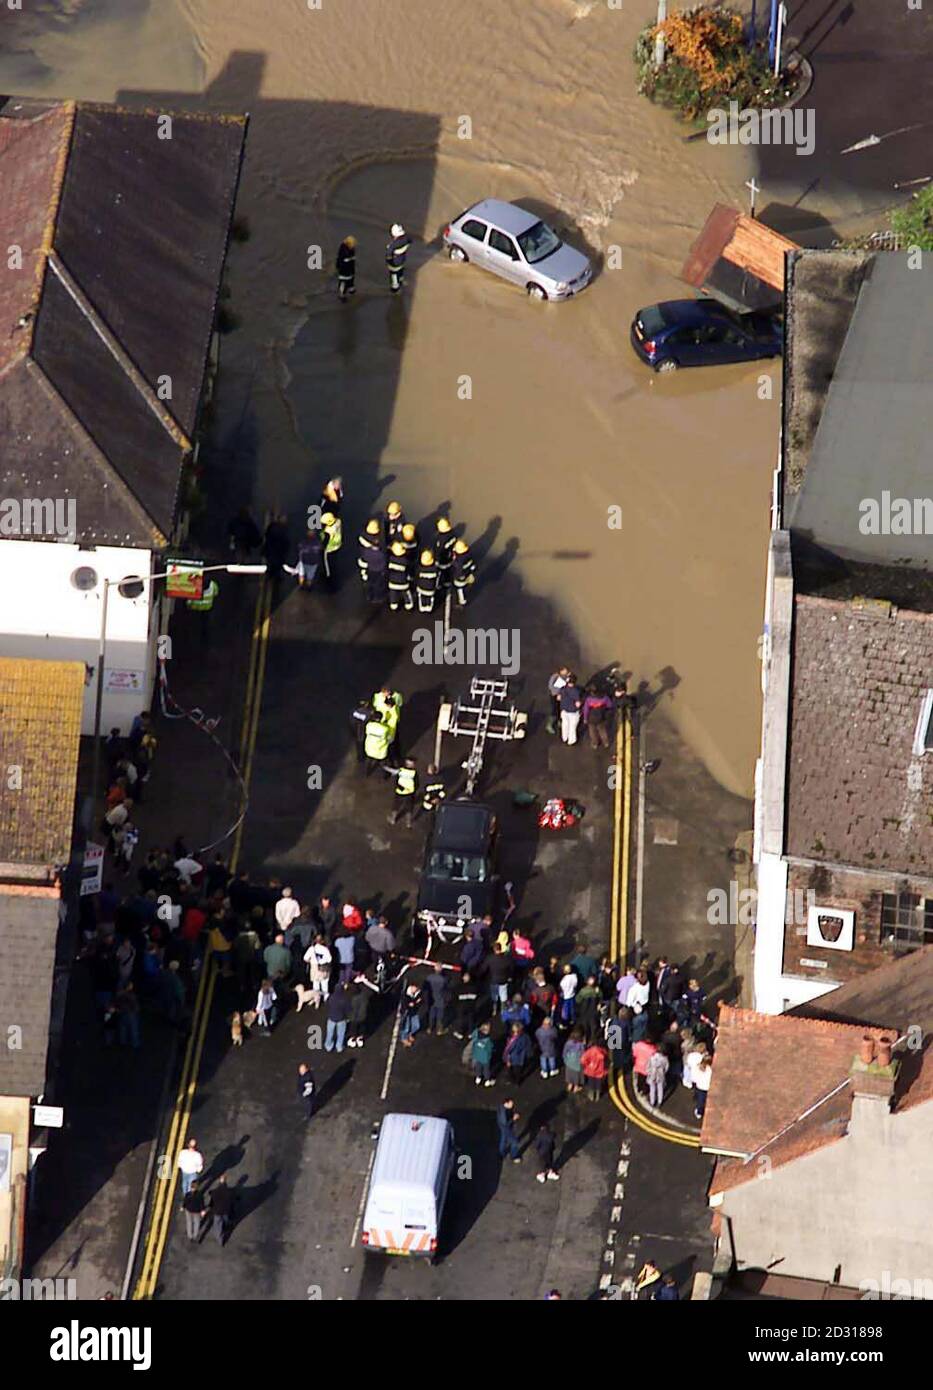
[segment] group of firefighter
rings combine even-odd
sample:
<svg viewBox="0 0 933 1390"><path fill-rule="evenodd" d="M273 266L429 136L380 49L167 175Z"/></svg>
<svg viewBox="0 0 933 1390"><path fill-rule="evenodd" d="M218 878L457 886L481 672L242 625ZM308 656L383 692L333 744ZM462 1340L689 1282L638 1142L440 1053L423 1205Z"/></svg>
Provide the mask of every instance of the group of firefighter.
<svg viewBox="0 0 933 1390"><path fill-rule="evenodd" d="M423 543L414 524L407 520L398 501L390 501L381 517L373 516L365 524L359 536L357 561L361 580L369 602L382 605L387 599L390 610L415 610L428 615L451 586L460 606L466 606L469 587L475 582L475 565L467 542L456 537L449 518L441 516L435 521L433 535Z"/></svg>

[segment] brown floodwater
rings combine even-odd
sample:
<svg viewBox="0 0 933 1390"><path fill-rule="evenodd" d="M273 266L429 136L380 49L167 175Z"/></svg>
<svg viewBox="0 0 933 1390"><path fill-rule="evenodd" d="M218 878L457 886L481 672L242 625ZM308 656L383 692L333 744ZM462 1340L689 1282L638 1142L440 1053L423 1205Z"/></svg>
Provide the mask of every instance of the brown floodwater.
<svg viewBox="0 0 933 1390"><path fill-rule="evenodd" d="M149 93L209 93L209 101L253 111L240 203L252 236L230 256L233 304L243 324L226 342L224 399L239 411L247 383L258 422L259 470L255 501L301 503L295 480L308 477L308 494L331 467L351 482L359 461L396 476L391 489L417 515L447 499L473 536L501 517L492 556L517 538L514 564L528 588L552 598L578 628L583 655L595 667L615 659L654 686L662 669L679 679L665 699L669 713L718 780L735 792L750 794L758 737L760 683L756 641L761 626L770 486L777 448L779 373L770 363L657 376L638 365L627 342L633 313L654 300L689 294L676 277L690 243L717 200L744 206L753 150L683 141L677 123L635 94L631 53L637 31L655 9L654 0L628 0L620 11L599 0L477 0L458 7L434 0L282 0L51 1L52 15L37 15L15 34L17 51L0 56L1 90L140 102ZM541 306L472 267L451 265L432 242L447 219L484 195L532 201L606 265L578 302ZM307 246L322 244L329 254L348 230L360 239L357 301L344 309L322 274L307 268ZM388 300L381 255L388 224L398 218L418 237L404 309ZM759 398L760 371L773 377L773 400ZM610 507L621 507L622 529L609 529Z"/></svg>

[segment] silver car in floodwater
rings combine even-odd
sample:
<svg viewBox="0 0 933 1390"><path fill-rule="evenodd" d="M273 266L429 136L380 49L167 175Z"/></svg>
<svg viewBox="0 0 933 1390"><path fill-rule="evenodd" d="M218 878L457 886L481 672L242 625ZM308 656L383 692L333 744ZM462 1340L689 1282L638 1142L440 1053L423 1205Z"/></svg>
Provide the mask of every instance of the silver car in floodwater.
<svg viewBox="0 0 933 1390"><path fill-rule="evenodd" d="M586 256L564 243L550 227L535 215L513 204L494 199L478 202L451 222L442 235L452 261L470 261L522 287L530 297L539 300L557 300L569 298L586 288L592 280L592 267Z"/></svg>

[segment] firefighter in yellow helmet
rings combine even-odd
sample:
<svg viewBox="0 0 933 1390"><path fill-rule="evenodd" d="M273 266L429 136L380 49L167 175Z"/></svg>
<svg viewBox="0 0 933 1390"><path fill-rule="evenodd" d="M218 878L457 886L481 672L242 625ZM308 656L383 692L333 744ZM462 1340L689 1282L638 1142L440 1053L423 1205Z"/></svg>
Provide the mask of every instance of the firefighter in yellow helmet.
<svg viewBox="0 0 933 1390"><path fill-rule="evenodd" d="M405 548L410 569L414 570L418 549L418 542L416 528L412 523L406 522L402 528L401 540Z"/></svg>
<svg viewBox="0 0 933 1390"><path fill-rule="evenodd" d="M434 607L438 586L438 571L433 552L428 548L421 552L420 560L417 572L416 589L419 613L431 613Z"/></svg>
<svg viewBox="0 0 933 1390"><path fill-rule="evenodd" d="M378 518L372 517L366 523L358 538L358 548L357 561L361 582L366 586L369 573L369 563L374 552L382 548L381 526Z"/></svg>
<svg viewBox="0 0 933 1390"><path fill-rule="evenodd" d="M321 518L321 532L324 543L323 563L325 575L333 587L336 577L336 556L342 545L342 528L340 518L330 511L325 511Z"/></svg>
<svg viewBox="0 0 933 1390"><path fill-rule="evenodd" d="M439 575L439 589L444 590L449 586L455 537L448 517L442 516L437 519L433 547Z"/></svg>
<svg viewBox="0 0 933 1390"><path fill-rule="evenodd" d="M393 499L387 505L385 513L385 530L386 544L390 546L394 542L402 539L402 531L405 524L405 516L400 504Z"/></svg>
<svg viewBox="0 0 933 1390"><path fill-rule="evenodd" d="M459 606L465 606L467 602L467 590L475 581L475 565L467 544L463 539L458 539L453 547L452 576L454 588Z"/></svg>
<svg viewBox="0 0 933 1390"><path fill-rule="evenodd" d="M396 612L403 601L407 612L415 607L411 583L411 573L405 546L401 540L396 540L389 548L387 571L388 578L389 608Z"/></svg>

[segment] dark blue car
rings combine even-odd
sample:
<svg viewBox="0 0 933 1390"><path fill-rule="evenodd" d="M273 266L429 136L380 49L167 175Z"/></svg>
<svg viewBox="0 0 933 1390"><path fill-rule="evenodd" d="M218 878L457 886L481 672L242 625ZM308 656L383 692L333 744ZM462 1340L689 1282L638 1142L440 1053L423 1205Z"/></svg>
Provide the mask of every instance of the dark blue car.
<svg viewBox="0 0 933 1390"><path fill-rule="evenodd" d="M631 325L631 343L639 358L656 371L671 371L681 367L723 364L780 356L783 344L781 324L775 316L763 313L737 314L712 298L663 302L640 310Z"/></svg>

